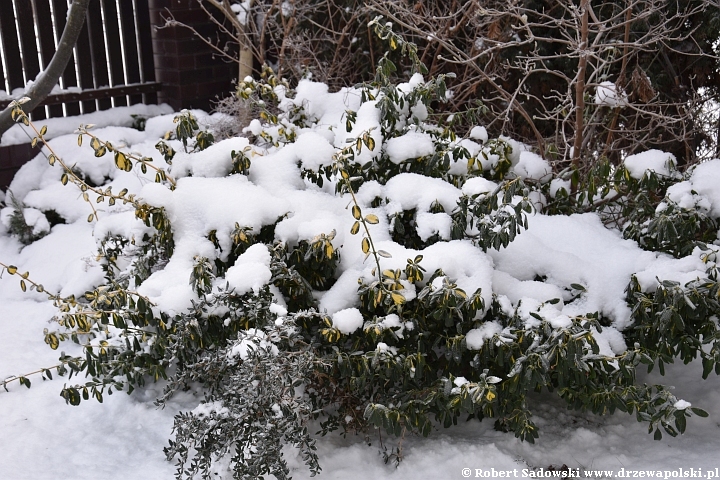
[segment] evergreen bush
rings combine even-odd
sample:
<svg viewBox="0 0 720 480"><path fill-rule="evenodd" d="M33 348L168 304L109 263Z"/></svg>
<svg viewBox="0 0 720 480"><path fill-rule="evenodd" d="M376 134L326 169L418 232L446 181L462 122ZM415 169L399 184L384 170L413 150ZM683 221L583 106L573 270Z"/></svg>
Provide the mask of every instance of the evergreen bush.
<svg viewBox="0 0 720 480"><path fill-rule="evenodd" d="M81 128L79 142L87 136L97 158L110 154L117 169L156 181L136 193L89 186L53 152L49 159L63 169L62 182L78 185L86 200L128 205L146 233L130 237L118 227L97 240L106 281L79 298L48 294L59 308L56 329L46 331L45 340L54 350L67 338L83 346L83 357L62 356L55 372L78 379L65 385L60 394L72 405L158 380L165 384L160 406L180 390L190 390L205 398L197 408L177 415L167 457L178 461L177 478L212 475L216 464L229 464L235 478L290 477L282 446L295 445L313 473L320 469L310 428L318 420L321 431L370 432L374 427L400 438L410 434L429 435L434 429L470 419L495 421L495 427L532 443L539 434L528 397L534 392L555 391L571 408L603 414L619 411L635 415L657 437L685 432L687 416L708 414L675 397L667 386L638 383L637 370L702 357L705 376L720 371L720 335L718 331L717 216L701 205L681 206L668 187L692 181L692 170L681 176L669 159L665 167L638 173L629 166L597 161L587 177L556 171L519 143L507 138L488 139L478 126L463 136L450 120L441 125L428 120L434 103L448 98L443 76L425 82L416 51L384 26L376 25L382 36L410 56L415 69L408 83L397 85L388 80L395 67L388 57L381 59L374 82L332 94L321 84L303 80L295 91L267 71L263 80L245 80L238 85L238 97L255 102L261 116L248 127L256 143L222 151L209 132L201 132L190 111L176 116L175 129L157 144L157 159L124 152ZM605 224L613 241L645 249L653 259L694 258L708 270L688 282L627 275L626 318L591 303L595 284L566 283L551 270L532 278L513 278L497 266L538 217ZM286 212L262 203L270 195L255 186L276 176L326 203L348 206L344 216L313 224L313 234L297 235L297 223L308 210L289 203ZM186 221L177 205L208 203L208 212L231 211L211 228ZM187 275L164 288L178 288L186 308L172 307L153 290L153 278L176 279L179 271ZM495 288L504 281L516 286L532 284L538 296L513 299ZM219 202L209 189L224 185L247 194L238 204ZM21 276L22 288L45 289L12 265L0 264L5 273ZM261 210L247 223L225 221L253 207ZM193 161L221 163L205 179ZM15 118L29 123L19 104L15 104ZM384 457L400 460L400 444ZM270 170L261 166L271 157L278 163ZM566 315L562 306L571 306L581 314ZM344 113L329 116L344 101ZM100 219L94 206L88 221ZM36 141L45 143L41 129Z"/></svg>

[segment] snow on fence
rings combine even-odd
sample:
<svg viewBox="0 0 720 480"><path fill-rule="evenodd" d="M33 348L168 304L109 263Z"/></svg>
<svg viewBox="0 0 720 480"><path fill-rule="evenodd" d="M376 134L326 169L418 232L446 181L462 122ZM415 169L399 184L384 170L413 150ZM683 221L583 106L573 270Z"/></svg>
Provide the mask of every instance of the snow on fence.
<svg viewBox="0 0 720 480"><path fill-rule="evenodd" d="M85 113L138 103L156 103L160 84L155 81L150 18L147 0L98 0L90 3L85 23L73 56L60 80L60 85L31 116L34 120ZM51 60L65 26L69 0L3 0L0 4L1 73L4 80L0 84L0 108L6 107L13 97L20 96L28 85Z"/></svg>
<svg viewBox="0 0 720 480"><path fill-rule="evenodd" d="M30 116L33 120L76 115L141 103L157 103L157 93L162 85L155 80L151 26L148 0L97 0L90 3L83 29L74 50L73 56L61 78L58 86ZM0 0L0 110L6 108L13 99L21 97L28 86L51 61L66 23L70 0ZM7 186L18 168L35 154L28 144L16 145L0 145L0 188Z"/></svg>
<svg viewBox="0 0 720 480"><path fill-rule="evenodd" d="M222 38L224 34L196 0L92 0L73 58L63 75L57 88L30 116L34 120L90 113L125 105L165 103L174 109L211 109L218 98L232 91L237 72L237 66L216 55L214 49L192 32L201 32L207 38ZM8 105L12 97L20 97L27 86L50 61L65 26L70 0L0 0L0 109ZM0 189L6 188L17 170L38 152L28 144L18 144L6 135L0 143ZM161 28L169 15L193 29L172 26Z"/></svg>

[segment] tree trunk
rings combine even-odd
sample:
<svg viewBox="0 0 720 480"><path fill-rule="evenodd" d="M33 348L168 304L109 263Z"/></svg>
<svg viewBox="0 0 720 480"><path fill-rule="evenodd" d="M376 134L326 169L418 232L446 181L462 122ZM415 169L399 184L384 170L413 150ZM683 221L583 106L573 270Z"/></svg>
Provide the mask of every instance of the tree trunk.
<svg viewBox="0 0 720 480"><path fill-rule="evenodd" d="M23 105L24 112L29 113L43 101L45 100L57 83L72 56L74 47L82 29L85 19L88 6L91 0L73 0L68 16L68 19L55 53L47 68L40 73L31 87L24 95L31 100ZM0 115L0 138L14 123L11 117L12 106L8 106Z"/></svg>
<svg viewBox="0 0 720 480"><path fill-rule="evenodd" d="M248 1L248 8L246 22L242 27L242 31L238 32L238 40L240 47L238 79L238 83L242 82L246 76L252 76L254 57L252 50L249 28L249 24L253 0Z"/></svg>
<svg viewBox="0 0 720 480"><path fill-rule="evenodd" d="M578 168L580 163L584 125L584 119L583 119L585 104L584 98L588 55L588 32L589 0L582 0L581 5L582 18L581 31L580 52L578 71L578 77L576 85L576 117L575 134L572 159L572 164L574 168Z"/></svg>

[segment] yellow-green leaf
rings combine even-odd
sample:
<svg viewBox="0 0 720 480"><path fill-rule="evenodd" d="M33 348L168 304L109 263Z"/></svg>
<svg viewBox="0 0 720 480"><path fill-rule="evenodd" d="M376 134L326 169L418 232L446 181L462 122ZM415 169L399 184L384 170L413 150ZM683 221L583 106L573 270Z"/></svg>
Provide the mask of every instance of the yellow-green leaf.
<svg viewBox="0 0 720 480"><path fill-rule="evenodd" d="M392 299L396 305L400 305L402 304L406 301L405 297L401 294L394 292L391 295Z"/></svg>
<svg viewBox="0 0 720 480"><path fill-rule="evenodd" d="M27 288L24 280L21 280L20 282L20 286L23 292L25 292Z"/></svg>
<svg viewBox="0 0 720 480"><path fill-rule="evenodd" d="M132 164L122 152L116 151L115 154L115 163L118 169L128 172L132 169Z"/></svg>
<svg viewBox="0 0 720 480"><path fill-rule="evenodd" d="M355 204L352 208L352 213L353 217L357 220L360 220L362 216L360 207L356 205Z"/></svg>
<svg viewBox="0 0 720 480"><path fill-rule="evenodd" d="M105 147L101 147L101 148L95 150L95 157L101 157L105 155L107 151Z"/></svg>
<svg viewBox="0 0 720 480"><path fill-rule="evenodd" d="M31 147L34 148L37 146L38 141L38 137L33 137L32 141L31 142Z"/></svg>
<svg viewBox="0 0 720 480"><path fill-rule="evenodd" d="M333 255L334 251L334 249L331 243L329 242L327 242L325 246L325 253L328 259L331 259Z"/></svg>
<svg viewBox="0 0 720 480"><path fill-rule="evenodd" d="M77 322L78 328L82 331L89 331L90 326L87 320L87 316L85 315L78 315L77 318Z"/></svg>
<svg viewBox="0 0 720 480"><path fill-rule="evenodd" d="M47 132L47 126L45 125L43 125L40 130L39 134L41 135L39 136L44 136Z"/></svg>
<svg viewBox="0 0 720 480"><path fill-rule="evenodd" d="M45 343L49 345L52 350L56 350L59 346L59 341L57 336L53 333L52 333L45 336Z"/></svg>
<svg viewBox="0 0 720 480"><path fill-rule="evenodd" d="M371 151L374 150L375 146L375 141L371 136L367 136L366 138L366 142L365 142L367 146Z"/></svg>
<svg viewBox="0 0 720 480"><path fill-rule="evenodd" d="M363 253L367 254L369 252L370 248L370 242L368 238L363 238L361 246L362 246L362 249Z"/></svg>
<svg viewBox="0 0 720 480"><path fill-rule="evenodd" d="M11 266L7 266L6 268L9 274L12 275L16 274L17 270L17 267L13 265L9 265Z"/></svg>
<svg viewBox="0 0 720 480"><path fill-rule="evenodd" d="M488 402L491 402L496 396L492 391L488 391L486 395L486 398Z"/></svg>
<svg viewBox="0 0 720 480"><path fill-rule="evenodd" d="M365 218L366 221L371 224L375 224L379 223L379 219L376 215L372 214L368 214Z"/></svg>
<svg viewBox="0 0 720 480"><path fill-rule="evenodd" d="M90 214L88 217L87 221L89 222L89 223L93 221L94 215L95 214Z"/></svg>
<svg viewBox="0 0 720 480"><path fill-rule="evenodd" d="M101 148L101 144L98 138L93 136L90 144L91 148L92 148L97 151L97 150Z"/></svg>
<svg viewBox="0 0 720 480"><path fill-rule="evenodd" d="M77 142L79 147L82 146L83 140L83 135L81 134L78 135L78 140Z"/></svg>
<svg viewBox="0 0 720 480"><path fill-rule="evenodd" d="M360 228L360 223L357 221L356 221L351 228L350 232L353 236L354 235L358 233Z"/></svg>
<svg viewBox="0 0 720 480"><path fill-rule="evenodd" d="M55 162L57 157L53 154L50 154L48 157L48 161L51 166L53 166Z"/></svg>

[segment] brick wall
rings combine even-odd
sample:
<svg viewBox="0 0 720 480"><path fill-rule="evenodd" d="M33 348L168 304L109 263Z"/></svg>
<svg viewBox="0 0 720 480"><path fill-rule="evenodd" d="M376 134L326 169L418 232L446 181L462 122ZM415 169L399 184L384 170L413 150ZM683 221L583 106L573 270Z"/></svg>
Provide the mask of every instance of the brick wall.
<svg viewBox="0 0 720 480"><path fill-rule="evenodd" d="M15 173L19 170L22 165L39 153L38 149L32 148L30 143L5 146L0 146L0 189L4 190L11 182Z"/></svg>
<svg viewBox="0 0 720 480"><path fill-rule="evenodd" d="M165 28L153 28L153 44L156 79L164 85L158 95L159 103L167 103L177 110L184 108L196 108L211 110L218 97L224 97L232 91L233 81L237 76L237 64L228 62L213 55L213 49L186 28L180 27L167 27ZM206 13L198 5L197 0L149 0L151 23L155 26L163 25L170 12L176 20L192 27L206 38L216 39L217 32L216 27L208 18Z"/></svg>

